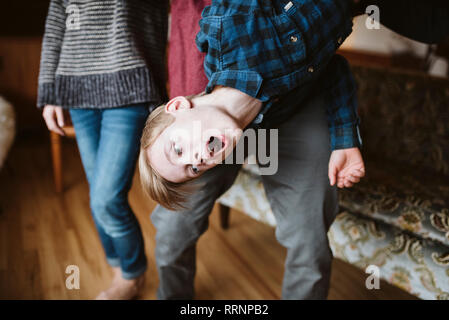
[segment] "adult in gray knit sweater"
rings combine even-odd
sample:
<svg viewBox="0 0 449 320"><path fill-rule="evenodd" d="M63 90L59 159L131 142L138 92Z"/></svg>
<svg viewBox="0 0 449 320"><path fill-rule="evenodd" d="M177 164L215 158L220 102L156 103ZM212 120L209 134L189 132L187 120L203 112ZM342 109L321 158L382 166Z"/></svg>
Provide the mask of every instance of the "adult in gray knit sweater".
<svg viewBox="0 0 449 320"><path fill-rule="evenodd" d="M127 199L139 150L139 140L146 118L151 110L165 99L165 81L164 62L167 27L167 1L125 0L88 1L53 0L50 3L42 49L38 91L38 107L43 108L43 116L49 130L64 135L64 122L63 109L68 109L75 129L77 141L90 190L90 207L107 259L115 274L112 286L98 295L97 299L128 299L134 297L142 284L147 265L141 230Z"/></svg>

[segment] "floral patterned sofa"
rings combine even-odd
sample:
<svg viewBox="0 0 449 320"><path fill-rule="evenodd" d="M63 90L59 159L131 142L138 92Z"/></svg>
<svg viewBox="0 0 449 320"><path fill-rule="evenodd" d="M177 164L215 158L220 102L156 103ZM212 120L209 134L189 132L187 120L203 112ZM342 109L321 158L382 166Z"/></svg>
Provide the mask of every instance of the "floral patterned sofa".
<svg viewBox="0 0 449 320"><path fill-rule="evenodd" d="M425 75L357 66L352 68L359 85L359 113L362 121L361 131L364 142L363 153L366 161L367 175L363 181L354 188L340 191L340 212L328 234L334 256L363 269L370 265L377 265L380 269L380 276L387 281L423 299L449 299L449 80L433 78ZM273 227L276 223L263 189L257 165L244 165L233 187L220 198L222 226L228 225L229 206Z"/></svg>

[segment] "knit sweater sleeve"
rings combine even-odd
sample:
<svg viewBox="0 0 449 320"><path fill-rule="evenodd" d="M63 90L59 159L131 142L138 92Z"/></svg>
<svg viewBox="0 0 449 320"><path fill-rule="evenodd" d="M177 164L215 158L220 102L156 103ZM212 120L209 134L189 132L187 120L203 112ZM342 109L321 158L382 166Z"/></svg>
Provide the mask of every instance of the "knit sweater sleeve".
<svg viewBox="0 0 449 320"><path fill-rule="evenodd" d="M41 107L47 104L56 104L55 93L55 73L58 65L60 53L66 25L66 15L63 0L51 0L49 6L42 45L39 76L38 81L38 91L37 106Z"/></svg>

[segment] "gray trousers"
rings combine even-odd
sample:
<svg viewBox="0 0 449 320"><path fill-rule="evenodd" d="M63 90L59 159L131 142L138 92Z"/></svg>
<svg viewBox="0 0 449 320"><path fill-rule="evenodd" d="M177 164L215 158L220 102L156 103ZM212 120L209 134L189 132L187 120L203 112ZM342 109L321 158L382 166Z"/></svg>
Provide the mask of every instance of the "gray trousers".
<svg viewBox="0 0 449 320"><path fill-rule="evenodd" d="M279 159L279 166L276 174L262 176L263 185L277 222L276 237L280 244L287 248L287 253L282 290L282 299L326 299L328 293L332 256L327 237L327 232L338 211L337 190L329 185L328 172L328 163L330 156L329 133L324 103L320 96L308 101L299 109L298 113L280 126L278 131ZM200 176L201 188L189 198L189 210L181 212L170 211L158 205L152 214L152 220L157 230L156 237L156 261L160 282L157 295L159 299L192 299L194 295L194 279L196 268L196 244L199 238L208 229L208 219L216 199L232 186L241 165L219 165Z"/></svg>

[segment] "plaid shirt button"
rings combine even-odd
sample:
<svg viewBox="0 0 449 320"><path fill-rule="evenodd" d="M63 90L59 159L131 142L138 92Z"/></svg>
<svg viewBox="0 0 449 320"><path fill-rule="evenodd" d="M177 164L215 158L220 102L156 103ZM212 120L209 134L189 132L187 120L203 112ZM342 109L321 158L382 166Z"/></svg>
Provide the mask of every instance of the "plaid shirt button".
<svg viewBox="0 0 449 320"><path fill-rule="evenodd" d="M284 10L287 11L293 6L293 4L290 0L289 4L288 2L287 5L284 6Z"/></svg>
<svg viewBox="0 0 449 320"><path fill-rule="evenodd" d="M310 73L313 73L315 71L313 66L311 66L308 68L308 72Z"/></svg>
<svg viewBox="0 0 449 320"><path fill-rule="evenodd" d="M254 120L253 119L253 123L258 124L260 124L263 120L263 114L258 114Z"/></svg>
<svg viewBox="0 0 449 320"><path fill-rule="evenodd" d="M291 42L297 42L298 38L295 36L291 36L290 39Z"/></svg>

